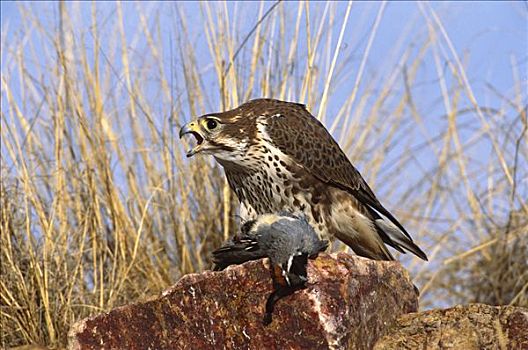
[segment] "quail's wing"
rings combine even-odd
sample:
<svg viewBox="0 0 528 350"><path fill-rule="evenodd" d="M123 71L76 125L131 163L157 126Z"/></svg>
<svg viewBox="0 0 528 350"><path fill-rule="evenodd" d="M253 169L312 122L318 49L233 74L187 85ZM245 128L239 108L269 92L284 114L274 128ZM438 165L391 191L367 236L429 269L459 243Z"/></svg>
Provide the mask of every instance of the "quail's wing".
<svg viewBox="0 0 528 350"><path fill-rule="evenodd" d="M223 246L212 252L213 263L215 264L214 270L222 270L231 265L240 264L248 261L260 259L266 257L265 252L259 244L257 236L249 235L242 235L234 238L226 242Z"/></svg>
<svg viewBox="0 0 528 350"><path fill-rule="evenodd" d="M427 260L425 253L415 244L405 229L389 211L383 207L357 169L353 166L339 146L320 121L313 117L303 105L289 103L287 107L278 107L268 119L266 130L272 143L312 175L321 181L351 194L365 206L376 222L380 224L378 231L383 241L401 251L402 247L423 259Z"/></svg>

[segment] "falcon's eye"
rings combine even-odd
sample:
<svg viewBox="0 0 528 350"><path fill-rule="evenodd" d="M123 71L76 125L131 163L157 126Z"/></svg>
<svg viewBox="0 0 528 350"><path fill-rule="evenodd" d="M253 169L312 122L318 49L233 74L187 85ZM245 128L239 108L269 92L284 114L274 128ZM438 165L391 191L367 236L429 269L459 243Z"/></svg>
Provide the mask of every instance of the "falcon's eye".
<svg viewBox="0 0 528 350"><path fill-rule="evenodd" d="M218 124L216 120L212 119L208 119L210 120L207 120L207 125L206 123L207 129L212 130L216 128Z"/></svg>

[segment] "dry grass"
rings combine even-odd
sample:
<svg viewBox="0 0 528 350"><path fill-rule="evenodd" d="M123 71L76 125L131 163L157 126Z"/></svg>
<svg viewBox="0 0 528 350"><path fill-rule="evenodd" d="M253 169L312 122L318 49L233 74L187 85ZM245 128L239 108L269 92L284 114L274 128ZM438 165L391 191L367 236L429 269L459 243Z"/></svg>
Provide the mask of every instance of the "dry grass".
<svg viewBox="0 0 528 350"><path fill-rule="evenodd" d="M474 301L527 306L528 167L526 99L514 65L512 71L518 83L510 93L488 88L500 105L487 109L477 101L463 64L436 14L427 4L419 5L428 27L413 39L414 45L406 47L398 41L390 55L398 55L398 65L383 67L387 75L369 75L366 63L386 6L381 4L359 59L353 59L354 51L340 48L350 8L341 14L333 4L318 4L320 16L306 16L313 8L304 3L277 5L247 39L243 5L227 14L225 4L202 4L203 28L189 22L185 7L171 5L174 28L160 28L156 11L133 10L140 24L132 34L127 27L122 5L116 4L111 16L101 17L96 3L91 4L91 18L80 20L74 6L53 4L59 26L53 28L42 21L41 7L21 5L23 28L16 33L17 40L6 41L6 28L2 28L2 152L0 244L1 271L0 292L2 347L33 343L57 347L64 346L69 325L80 318L158 293L182 275L209 268L209 254L235 226L236 202L226 186L222 171L206 158L183 159L183 146L177 138L178 125L193 115L230 108L251 98L265 96L304 102L323 120L387 206L395 211L432 260L427 265L410 257L401 257L422 289L422 307ZM444 115L430 115L431 108L417 100L421 87L417 78L427 55L433 55L437 77L431 84ZM195 44L200 31L207 44L205 48ZM270 4L260 4L259 17L263 17ZM170 31L169 45L161 32ZM128 16L135 5L126 4Z"/></svg>

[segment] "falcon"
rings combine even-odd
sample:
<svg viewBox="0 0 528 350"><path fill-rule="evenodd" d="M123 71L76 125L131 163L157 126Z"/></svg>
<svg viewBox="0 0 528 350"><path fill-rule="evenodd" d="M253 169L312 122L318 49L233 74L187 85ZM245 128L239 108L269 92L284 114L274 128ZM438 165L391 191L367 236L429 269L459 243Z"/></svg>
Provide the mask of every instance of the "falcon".
<svg viewBox="0 0 528 350"><path fill-rule="evenodd" d="M188 134L195 136L195 143L187 153L188 157L198 154L211 154L224 169L229 185L240 201L240 215L243 220L254 220L259 215L283 211L295 213L302 211L320 238L327 240L336 238L348 245L357 255L376 260L395 260L387 245L402 253L410 252L427 261L427 256L413 241L410 235L395 217L382 205L366 182L324 126L301 104L270 99L256 99L245 103L234 109L219 113L207 114L183 126L180 131L180 138Z"/></svg>

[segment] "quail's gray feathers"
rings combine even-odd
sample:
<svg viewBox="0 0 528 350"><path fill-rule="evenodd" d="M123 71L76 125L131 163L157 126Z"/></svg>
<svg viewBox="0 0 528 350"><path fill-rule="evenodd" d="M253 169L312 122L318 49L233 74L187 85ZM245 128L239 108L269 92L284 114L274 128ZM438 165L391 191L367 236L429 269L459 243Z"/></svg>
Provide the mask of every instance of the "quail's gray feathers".
<svg viewBox="0 0 528 350"><path fill-rule="evenodd" d="M327 248L329 242L320 240L314 230L303 215L296 215L285 212L265 215L246 223L242 227L240 235L233 237L224 246L213 252L213 261L215 265L215 270L221 270L232 264L240 264L247 261L269 257L272 264L280 266L287 283L295 285L305 283L307 278L306 273L306 267L307 259L315 257L320 252Z"/></svg>

